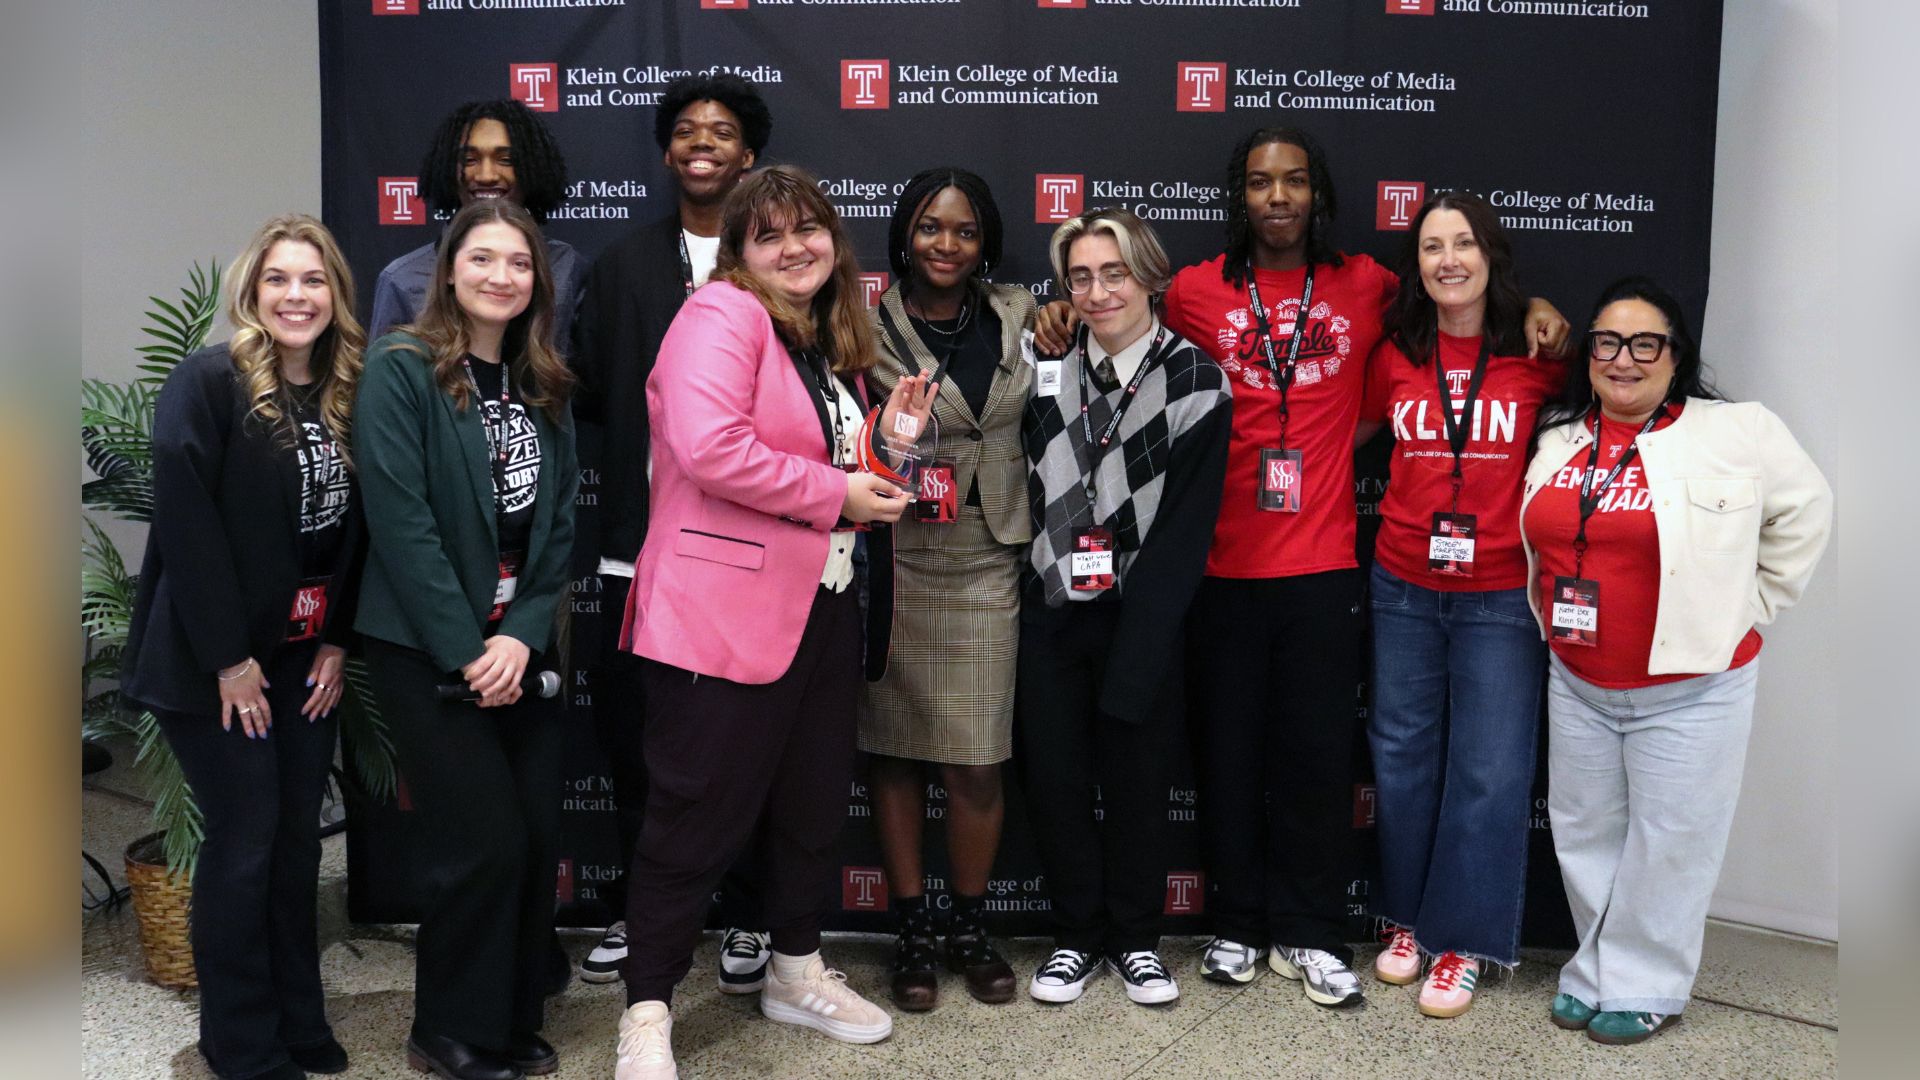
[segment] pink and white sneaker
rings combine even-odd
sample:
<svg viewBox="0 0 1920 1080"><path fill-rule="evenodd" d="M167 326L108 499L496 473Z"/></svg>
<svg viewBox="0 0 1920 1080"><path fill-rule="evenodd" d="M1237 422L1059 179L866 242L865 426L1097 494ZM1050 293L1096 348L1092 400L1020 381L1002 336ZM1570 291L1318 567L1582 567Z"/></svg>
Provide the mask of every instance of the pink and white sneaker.
<svg viewBox="0 0 1920 1080"><path fill-rule="evenodd" d="M1386 931L1382 936L1386 946L1376 958L1374 968L1375 977L1382 982L1397 985L1406 985L1415 981L1420 975L1422 962L1413 934L1404 928L1394 927Z"/></svg>
<svg viewBox="0 0 1920 1080"><path fill-rule="evenodd" d="M1429 973L1419 995L1418 1010L1428 1016L1443 1018L1456 1017L1466 1012L1471 1006L1480 968L1479 961L1448 951L1438 959Z"/></svg>

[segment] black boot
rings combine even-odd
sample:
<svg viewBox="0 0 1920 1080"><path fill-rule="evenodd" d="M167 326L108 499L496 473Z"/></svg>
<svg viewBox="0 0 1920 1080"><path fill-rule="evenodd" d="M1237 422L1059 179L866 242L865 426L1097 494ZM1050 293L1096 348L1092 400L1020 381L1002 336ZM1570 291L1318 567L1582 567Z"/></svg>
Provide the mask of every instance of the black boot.
<svg viewBox="0 0 1920 1080"><path fill-rule="evenodd" d="M406 1045L407 1059L410 1066L422 1072L430 1072L444 1080L523 1080L524 1071L500 1053L443 1036L426 1034L416 1029L411 1034Z"/></svg>
<svg viewBox="0 0 1920 1080"><path fill-rule="evenodd" d="M893 899L898 935L892 973L892 999L897 1008L910 1012L928 1011L936 1005L938 992L937 975L939 964L938 942L939 928L923 896Z"/></svg>
<svg viewBox="0 0 1920 1080"><path fill-rule="evenodd" d="M1015 976L1010 966L988 939L983 922L983 897L955 893L946 944L946 963L950 971L963 975L970 995L982 1003L999 1004L1013 1000L1016 988Z"/></svg>

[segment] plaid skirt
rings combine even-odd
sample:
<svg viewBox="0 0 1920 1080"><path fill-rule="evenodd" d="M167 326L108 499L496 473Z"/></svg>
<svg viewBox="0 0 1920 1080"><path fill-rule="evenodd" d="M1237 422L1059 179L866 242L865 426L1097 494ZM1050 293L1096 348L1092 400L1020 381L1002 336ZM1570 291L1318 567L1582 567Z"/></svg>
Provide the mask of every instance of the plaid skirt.
<svg viewBox="0 0 1920 1080"><path fill-rule="evenodd" d="M947 525L903 523L894 556L894 615L886 673L880 681L868 684L860 715L857 744L864 751L902 758L960 765L998 764L1012 757L1011 733L1019 629L1019 564L1026 545L1005 545L993 538L978 508L962 505L958 521ZM938 535L938 547L925 543Z"/></svg>

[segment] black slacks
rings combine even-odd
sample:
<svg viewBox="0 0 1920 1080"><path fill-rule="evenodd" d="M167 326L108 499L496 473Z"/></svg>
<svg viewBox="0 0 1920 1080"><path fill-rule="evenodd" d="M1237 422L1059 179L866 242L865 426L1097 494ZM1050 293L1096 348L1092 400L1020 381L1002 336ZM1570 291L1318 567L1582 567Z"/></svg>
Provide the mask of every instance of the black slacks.
<svg viewBox="0 0 1920 1080"><path fill-rule="evenodd" d="M1169 656L1156 703L1148 719L1136 725L1101 714L1097 708L1121 603L1081 602L1050 610L1030 600L1022 613L1016 710L1017 754L1033 831L1046 875L1056 946L1088 952L1129 952L1158 948L1166 892L1167 788L1182 721L1180 657Z"/></svg>
<svg viewBox="0 0 1920 1080"><path fill-rule="evenodd" d="M457 674L441 672L424 652L370 639L365 647L373 685L398 754L400 773L432 844L423 855L433 887L416 940L415 1030L490 1048L501 1048L512 1035L538 1032L543 1025L544 988L556 895L558 830L565 733L561 700L524 696L512 706L483 709L470 702L441 702L434 693L437 684L459 682Z"/></svg>
<svg viewBox="0 0 1920 1080"><path fill-rule="evenodd" d="M629 882L627 1000L669 1002L673 988L687 974L713 890L762 827L759 858L765 924L776 952L801 956L816 950L835 875L834 843L843 824L855 763L856 710L861 684L861 614L855 588L840 592L818 589L793 662L782 678L767 684L743 684L646 661L646 757L649 779L646 809Z"/></svg>
<svg viewBox="0 0 1920 1080"><path fill-rule="evenodd" d="M603 897L610 910L622 918L627 908L627 878L645 815L648 787L645 754L645 660L618 647L619 627L632 583L631 578L602 573L602 648L590 676L596 741L608 764L613 790L618 847L618 874L603 888ZM728 870L719 888L718 905L728 925L760 930L760 901L750 853Z"/></svg>
<svg viewBox="0 0 1920 1080"><path fill-rule="evenodd" d="M1345 932L1346 889L1355 872L1352 831L1352 757L1358 732L1356 701L1362 643L1362 578L1356 569L1274 579L1203 578L1189 621L1188 671L1200 796L1200 827L1214 933L1245 944L1319 948L1352 962Z"/></svg>
<svg viewBox="0 0 1920 1080"><path fill-rule="evenodd" d="M204 819L204 839L195 869L190 933L200 990L200 1050L214 1072L224 1078L252 1077L288 1061L287 1048L309 1046L330 1038L319 968L316 917L317 872L320 859L319 810L337 735L337 717L310 722L298 713L311 692L304 681L316 650L310 643L282 648L264 664L273 723L266 739L249 739L238 721L224 731L217 716L154 710L163 734L178 760Z"/></svg>

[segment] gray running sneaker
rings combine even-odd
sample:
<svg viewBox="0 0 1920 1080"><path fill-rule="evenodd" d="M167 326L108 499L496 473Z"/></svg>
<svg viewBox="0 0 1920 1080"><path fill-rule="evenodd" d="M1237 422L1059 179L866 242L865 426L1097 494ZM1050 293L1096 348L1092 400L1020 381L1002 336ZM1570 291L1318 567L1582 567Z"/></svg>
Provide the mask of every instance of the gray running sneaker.
<svg viewBox="0 0 1920 1080"><path fill-rule="evenodd" d="M1315 1003L1332 1007L1342 1006L1362 1001L1364 996L1357 976L1344 962L1324 950L1275 946L1268 955L1269 966L1278 974L1289 979L1303 982L1306 996Z"/></svg>
<svg viewBox="0 0 1920 1080"><path fill-rule="evenodd" d="M1265 948L1244 944L1217 936L1210 939L1203 948L1202 975L1208 980L1226 984L1247 984L1257 976L1259 963L1266 952Z"/></svg>

